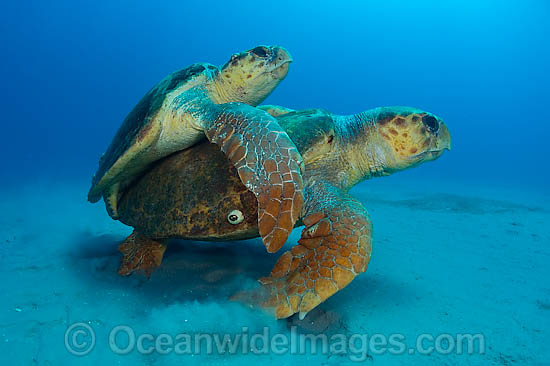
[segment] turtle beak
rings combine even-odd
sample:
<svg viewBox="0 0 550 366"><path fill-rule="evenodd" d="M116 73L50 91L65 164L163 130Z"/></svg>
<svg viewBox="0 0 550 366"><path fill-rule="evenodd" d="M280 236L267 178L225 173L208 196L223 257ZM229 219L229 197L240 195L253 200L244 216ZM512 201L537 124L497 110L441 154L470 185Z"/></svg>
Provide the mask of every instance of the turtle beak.
<svg viewBox="0 0 550 366"><path fill-rule="evenodd" d="M290 54L285 48L278 46L271 46L272 55L269 61L273 64L273 69L271 73L275 78L281 80L285 78L289 70L289 64L294 61Z"/></svg>
<svg viewBox="0 0 550 366"><path fill-rule="evenodd" d="M446 125L442 122L440 124L438 135L438 146L439 150L443 151L444 150L451 150L451 138L450 133Z"/></svg>
<svg viewBox="0 0 550 366"><path fill-rule="evenodd" d="M437 140L434 144L434 147L429 150L425 151L421 153L410 157L409 161L416 163L408 167L416 166L423 162L432 161L440 157L444 152L446 150L451 151L451 138L450 133L446 125L442 122L440 122L438 131L437 132Z"/></svg>
<svg viewBox="0 0 550 366"><path fill-rule="evenodd" d="M289 69L289 63L286 63L282 65L273 70L271 73L275 79L281 80L285 78L288 73Z"/></svg>
<svg viewBox="0 0 550 366"><path fill-rule="evenodd" d="M276 65L280 65L286 63L292 62L294 60L293 59L288 50L287 51L284 47L278 46L271 46L272 54L270 61L271 61Z"/></svg>

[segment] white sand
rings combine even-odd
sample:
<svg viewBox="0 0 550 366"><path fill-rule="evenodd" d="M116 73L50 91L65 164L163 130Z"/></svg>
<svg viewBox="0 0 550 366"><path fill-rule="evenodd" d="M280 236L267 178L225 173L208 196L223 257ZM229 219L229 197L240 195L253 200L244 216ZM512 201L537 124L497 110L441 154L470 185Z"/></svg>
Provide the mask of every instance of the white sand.
<svg viewBox="0 0 550 366"><path fill-rule="evenodd" d="M311 354L223 355L141 355L135 350L127 356L114 354L108 344L109 332L117 325L129 325L137 334L146 333L174 335L185 332L240 333L245 326L252 335L268 325L271 334L280 333L288 337L292 325L296 325L299 333L321 331L327 334L404 334L408 347L413 347L419 334L484 333L486 345L485 353L472 355L442 354L377 354L371 350L362 365L548 365L550 354L546 339L550 334L550 260L549 200L547 195L458 185L411 182L392 178L363 183L352 191L368 208L375 226L374 252L368 271L322 305L301 322L296 319L276 321L258 311L227 300L237 290L255 285L256 277L268 274L278 255L267 254L259 240L218 244L180 241L169 245L163 265L149 281L137 276L122 278L117 275L119 256L115 246L132 230L108 218L102 206L86 203L87 183L41 183L2 190L0 201L0 274L2 281L0 296L0 365L142 365L209 364L240 365L253 362L282 365L303 363L337 365L352 363L349 355ZM96 346L87 356L75 357L66 350L64 339L66 329L75 322L87 322L96 332ZM300 234L296 229L289 242L295 242Z"/></svg>

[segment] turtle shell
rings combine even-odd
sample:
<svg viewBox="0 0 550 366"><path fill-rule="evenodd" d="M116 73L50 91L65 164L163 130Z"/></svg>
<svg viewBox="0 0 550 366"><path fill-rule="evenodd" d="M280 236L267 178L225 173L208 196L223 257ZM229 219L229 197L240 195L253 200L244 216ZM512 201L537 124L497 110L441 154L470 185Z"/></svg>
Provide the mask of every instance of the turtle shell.
<svg viewBox="0 0 550 366"><path fill-rule="evenodd" d="M243 185L236 170L217 146L206 141L182 151L177 152L159 161L123 193L118 205L119 220L153 239L176 238L213 241L253 238L259 236L257 201L253 193ZM321 110L305 110L286 114L277 118L279 123L290 136L304 157L307 166L307 156L314 157L320 143L324 143L333 128L333 119L331 113ZM242 216L242 221L236 222L230 219L232 212Z"/></svg>
<svg viewBox="0 0 550 366"><path fill-rule="evenodd" d="M183 85L198 75L202 74L205 70L216 71L218 68L213 65L202 63L197 63L169 75L153 87L138 103L127 116L120 127L107 150L100 161L99 168L93 179L92 185L95 186L108 171L125 152L139 139L140 135L146 133L147 127L160 109L165 99L167 94Z"/></svg>
<svg viewBox="0 0 550 366"><path fill-rule="evenodd" d="M139 232L153 238L177 238L215 241L220 240L252 238L258 236L257 201L253 193L242 184L234 167L216 145L205 141L188 149L175 153L156 163L154 167L127 189L119 202L119 220L127 225L135 227ZM229 218L231 214L241 216L243 220L237 223Z"/></svg>

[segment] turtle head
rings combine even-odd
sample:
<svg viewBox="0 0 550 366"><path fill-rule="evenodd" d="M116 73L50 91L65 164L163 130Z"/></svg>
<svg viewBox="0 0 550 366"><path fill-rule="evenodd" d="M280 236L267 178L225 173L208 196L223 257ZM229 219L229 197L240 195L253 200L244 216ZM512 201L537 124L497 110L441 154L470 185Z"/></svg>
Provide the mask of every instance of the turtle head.
<svg viewBox="0 0 550 366"><path fill-rule="evenodd" d="M341 161L340 168L334 169L338 174L336 181L340 182L341 186L348 189L362 180L377 176L385 176L438 158L446 150L450 150L451 142L449 131L441 119L432 114L417 109L406 107L384 107L370 110L355 115L335 117L335 140L340 143Z"/></svg>
<svg viewBox="0 0 550 366"><path fill-rule="evenodd" d="M223 66L216 80L216 90L222 102L239 101L254 106L260 104L276 87L287 75L292 58L288 51L279 46L258 46L251 49L231 56L230 60Z"/></svg>
<svg viewBox="0 0 550 366"><path fill-rule="evenodd" d="M441 119L432 114L408 107L383 107L369 110L358 114L345 116L337 115L321 109L316 109L288 112L277 117L279 123L289 135L302 155L305 165L304 182L309 181L313 182L323 180L345 190L349 189L362 180L377 176L383 176L433 160L441 156L444 150L450 150L451 142L449 131Z"/></svg>
<svg viewBox="0 0 550 366"><path fill-rule="evenodd" d="M385 159L385 170L389 173L416 166L424 162L435 160L442 155L445 150L451 150L451 137L448 129L441 119L431 113L408 107L386 107L377 109L375 120L378 133L381 139L381 143L384 147Z"/></svg>

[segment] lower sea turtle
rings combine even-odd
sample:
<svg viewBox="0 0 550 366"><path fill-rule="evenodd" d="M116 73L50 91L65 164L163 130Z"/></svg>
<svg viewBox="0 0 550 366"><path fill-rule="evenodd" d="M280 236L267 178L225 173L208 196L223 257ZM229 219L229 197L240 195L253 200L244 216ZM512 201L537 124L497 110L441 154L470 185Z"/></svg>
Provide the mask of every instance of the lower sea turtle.
<svg viewBox="0 0 550 366"><path fill-rule="evenodd" d="M361 203L346 193L357 183L368 178L387 175L438 158L445 149L450 149L450 134L444 123L436 116L413 108L401 107L378 108L354 115L339 116L320 109L293 111L272 106L261 107L278 116L278 121L297 146L305 162L304 185L305 201L297 225L305 225L298 244L281 256L269 276L260 280L268 294L262 306L274 309L276 317L283 318L299 312L302 319L309 311L352 281L354 277L366 270L371 254L371 224L367 212ZM119 248L123 255L119 274L126 275L141 269L149 274L160 263L166 247L164 241L169 238L218 241L258 237L256 198L239 180L235 169L223 154L210 144L202 143L172 155L159 162L131 186L122 196L119 205L120 221L135 228L134 232ZM293 188L277 176L270 182L280 191Z"/></svg>
<svg viewBox="0 0 550 366"><path fill-rule="evenodd" d="M297 219L303 203L302 159L292 141L271 115L253 107L262 102L287 74L291 57L284 48L277 46L260 46L235 55L221 68L205 63L198 63L171 74L153 87L126 117L99 164L99 168L94 176L88 198L92 202L96 202L103 196L110 216L118 218L118 202L125 189L154 162L172 153L189 147L207 138L226 154L235 167L243 184L257 196L259 205L259 232L269 252L274 252L284 244ZM285 181L286 190L273 190L271 181Z"/></svg>

